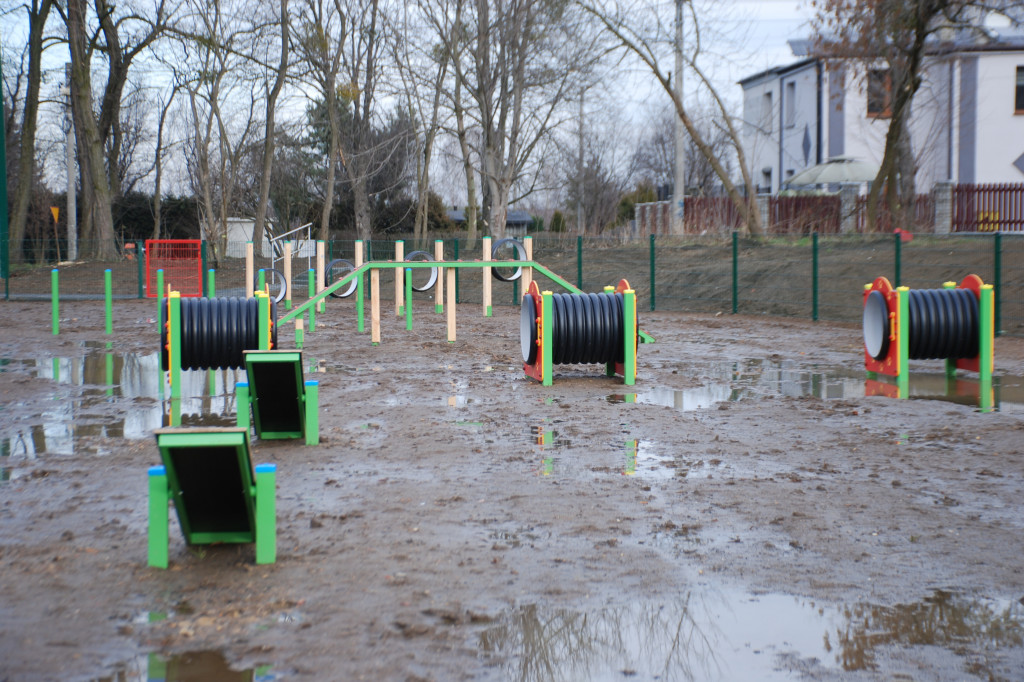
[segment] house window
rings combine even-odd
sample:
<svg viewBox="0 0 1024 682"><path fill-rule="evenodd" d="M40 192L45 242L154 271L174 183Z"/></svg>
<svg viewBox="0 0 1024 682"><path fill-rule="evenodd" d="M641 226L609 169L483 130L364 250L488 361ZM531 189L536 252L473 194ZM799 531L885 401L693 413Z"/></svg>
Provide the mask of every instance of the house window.
<svg viewBox="0 0 1024 682"><path fill-rule="evenodd" d="M772 103L772 91L764 93L762 107L762 126L765 133L771 133L772 131L773 108Z"/></svg>
<svg viewBox="0 0 1024 682"><path fill-rule="evenodd" d="M1024 66L1016 66L1016 73L1015 106L1015 114L1024 114Z"/></svg>
<svg viewBox="0 0 1024 682"><path fill-rule="evenodd" d="M796 82L788 82L786 85L785 97L786 97L785 105L786 111L786 123L787 127L793 127L796 123Z"/></svg>
<svg viewBox="0 0 1024 682"><path fill-rule="evenodd" d="M882 118L891 116L891 94L892 84L889 69L872 69L868 71L867 86L867 117Z"/></svg>

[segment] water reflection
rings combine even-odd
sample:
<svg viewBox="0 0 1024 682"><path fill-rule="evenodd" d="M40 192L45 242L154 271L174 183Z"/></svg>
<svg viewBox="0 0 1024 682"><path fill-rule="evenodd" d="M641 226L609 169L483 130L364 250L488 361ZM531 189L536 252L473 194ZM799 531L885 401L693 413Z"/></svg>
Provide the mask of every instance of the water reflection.
<svg viewBox="0 0 1024 682"><path fill-rule="evenodd" d="M686 389L654 387L642 392L608 395L607 400L612 403L637 403L663 406L685 411L707 409L719 403L782 397L814 397L825 400L858 398L875 395L898 396L894 380L879 376L865 378L865 372L838 367L825 368L820 371L789 369L784 361L748 359L740 362L712 363L699 367L700 378L707 381L702 386ZM910 373L909 395L904 397L950 401L962 404L1003 410L1024 408L1024 378L1009 376L993 377L991 387L985 392L977 378L960 375L948 378L944 373Z"/></svg>
<svg viewBox="0 0 1024 682"><path fill-rule="evenodd" d="M558 432L550 427L542 425L532 425L531 430L531 435L541 457L541 464L537 472L543 476L550 476L554 474L557 458L554 453L559 449L570 445L570 440L559 436Z"/></svg>
<svg viewBox="0 0 1024 682"><path fill-rule="evenodd" d="M140 657L126 664L111 677L98 678L94 682L144 682L148 681L173 682L270 682L278 678L271 671L270 666L263 666L241 670L233 670L226 661L222 653L214 651L196 651L167 656L155 653Z"/></svg>
<svg viewBox="0 0 1024 682"><path fill-rule="evenodd" d="M609 680L635 676L639 679L686 680L794 679L799 674L776 670L777 656L784 653L848 671L876 669L880 647L926 645L943 647L955 653L968 644L988 650L1021 646L1024 635L1024 607L1018 602L997 602L938 591L918 603L886 607L867 604L835 606L783 595L752 596L736 592L687 593L675 604L633 603L586 612L529 605L517 608L479 636L479 650L502 661L506 678L530 682L565 680Z"/></svg>
<svg viewBox="0 0 1024 682"><path fill-rule="evenodd" d="M37 378L82 388L65 399L58 392L33 423L8 430L0 440L0 451L7 456L33 458L43 454L72 454L86 447L81 444L90 437L135 439L149 437L153 430L169 424L169 391L164 373L160 371L160 354L115 353L108 343L85 342L79 356L5 361L4 369L16 364ZM235 383L246 376L243 370L202 370L181 372L183 398L179 407L183 423L206 426L234 424L235 416Z"/></svg>

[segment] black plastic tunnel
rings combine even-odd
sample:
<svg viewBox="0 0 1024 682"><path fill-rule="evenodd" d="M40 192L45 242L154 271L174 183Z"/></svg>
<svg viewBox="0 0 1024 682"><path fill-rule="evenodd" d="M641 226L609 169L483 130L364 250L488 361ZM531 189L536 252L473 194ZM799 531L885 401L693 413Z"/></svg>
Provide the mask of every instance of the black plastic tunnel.
<svg viewBox="0 0 1024 682"><path fill-rule="evenodd" d="M971 289L926 289L909 291L907 328L908 336L908 355L910 359L954 359L976 357L979 351L979 309L977 297ZM889 352L890 321L885 296L879 291L872 291L865 302L863 313L863 331L866 352L876 360L883 360Z"/></svg>
<svg viewBox="0 0 1024 682"><path fill-rule="evenodd" d="M624 361L624 302L622 294L552 294L552 320L544 322L551 325L552 364L586 364L601 363L605 364ZM536 361L537 343L536 307L532 295L523 296L521 312L521 348L524 362L531 365Z"/></svg>
<svg viewBox="0 0 1024 682"><path fill-rule="evenodd" d="M259 349L259 302L257 298L181 298L181 369L238 369L244 367L243 351ZM164 371L169 370L168 337L168 299L162 299L160 313L160 328L161 366ZM271 329L271 346L277 347L276 303L272 298L269 302Z"/></svg>

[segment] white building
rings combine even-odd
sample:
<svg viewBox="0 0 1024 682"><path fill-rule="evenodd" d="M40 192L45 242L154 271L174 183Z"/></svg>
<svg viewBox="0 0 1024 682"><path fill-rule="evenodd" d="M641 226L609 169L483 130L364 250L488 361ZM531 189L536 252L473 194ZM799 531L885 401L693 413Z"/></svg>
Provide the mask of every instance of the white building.
<svg viewBox="0 0 1024 682"><path fill-rule="evenodd" d="M929 50L922 69L923 82L912 103L909 130L917 168L916 183L919 192L926 192L936 183L1024 183L1024 34L1019 31L987 29L988 39L935 43ZM804 169L837 156L849 156L875 163L881 162L888 125L888 87L886 70L850 61L827 60L814 55L810 41L790 41L797 62L758 73L740 81L744 94L744 143L751 174L761 193L777 193L788 178Z"/></svg>

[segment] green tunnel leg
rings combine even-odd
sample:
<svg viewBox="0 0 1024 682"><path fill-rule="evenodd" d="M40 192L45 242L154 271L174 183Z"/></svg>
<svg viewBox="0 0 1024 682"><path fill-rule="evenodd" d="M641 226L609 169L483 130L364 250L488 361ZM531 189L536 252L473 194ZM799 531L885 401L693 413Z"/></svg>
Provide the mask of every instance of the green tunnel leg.
<svg viewBox="0 0 1024 682"><path fill-rule="evenodd" d="M899 355L899 367L897 379L898 397L904 399L909 397L909 338L910 334L909 325L909 299L910 291L908 287L898 287L897 291L898 297L898 313L897 322L899 345L898 351Z"/></svg>
<svg viewBox="0 0 1024 682"><path fill-rule="evenodd" d="M979 382L980 386L979 407L984 412L989 412L993 409L992 374L994 358L994 291L992 285L983 285L980 290L979 321Z"/></svg>
<svg viewBox="0 0 1024 682"><path fill-rule="evenodd" d="M549 290L542 292L542 362L543 364L542 385L547 386L553 385L553 360L552 337L553 303L553 293Z"/></svg>
<svg viewBox="0 0 1024 682"><path fill-rule="evenodd" d="M319 442L319 433L318 398L319 392L318 381L312 380L307 380L305 384L305 441L307 445L317 445Z"/></svg>
<svg viewBox="0 0 1024 682"><path fill-rule="evenodd" d="M624 292L624 325L625 329L624 346L624 385L634 385L636 378L636 355L637 341L636 314L636 298L635 291L631 289Z"/></svg>
<svg viewBox="0 0 1024 682"><path fill-rule="evenodd" d="M256 564L267 564L276 562L276 464L260 464L255 467L256 481Z"/></svg>
<svg viewBox="0 0 1024 682"><path fill-rule="evenodd" d="M166 471L165 466L154 466L149 468L149 516L148 539L148 563L150 567L166 569L168 565L169 545L169 496Z"/></svg>

